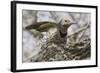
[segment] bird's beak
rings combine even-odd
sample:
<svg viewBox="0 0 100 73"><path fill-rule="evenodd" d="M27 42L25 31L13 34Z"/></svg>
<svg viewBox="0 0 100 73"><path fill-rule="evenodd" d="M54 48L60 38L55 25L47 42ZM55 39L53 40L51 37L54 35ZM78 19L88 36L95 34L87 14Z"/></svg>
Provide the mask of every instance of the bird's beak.
<svg viewBox="0 0 100 73"><path fill-rule="evenodd" d="M70 25L77 24L76 22L71 22Z"/></svg>

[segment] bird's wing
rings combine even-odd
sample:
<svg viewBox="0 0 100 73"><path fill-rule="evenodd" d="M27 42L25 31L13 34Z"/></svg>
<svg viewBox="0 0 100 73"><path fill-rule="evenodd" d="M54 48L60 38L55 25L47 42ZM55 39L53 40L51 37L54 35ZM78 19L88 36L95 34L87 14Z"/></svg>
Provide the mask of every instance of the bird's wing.
<svg viewBox="0 0 100 73"><path fill-rule="evenodd" d="M41 25L46 23L48 22L36 22L38 23L34 23L26 27L26 29L30 30L31 29L36 29Z"/></svg>
<svg viewBox="0 0 100 73"><path fill-rule="evenodd" d="M27 26L26 29L31 30L31 29L35 29L41 32L45 31L51 29L49 28L57 27L57 24L54 22L44 21L46 22L38 22L34 24Z"/></svg>

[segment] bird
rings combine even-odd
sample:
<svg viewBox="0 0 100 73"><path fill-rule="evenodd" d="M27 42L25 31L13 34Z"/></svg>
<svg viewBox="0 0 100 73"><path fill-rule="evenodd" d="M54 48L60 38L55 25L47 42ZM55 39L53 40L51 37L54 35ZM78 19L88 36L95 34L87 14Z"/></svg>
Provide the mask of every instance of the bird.
<svg viewBox="0 0 100 73"><path fill-rule="evenodd" d="M37 22L27 26L26 29L29 30L35 29L37 31L41 33L42 32L47 32L50 30L48 29L55 28L57 29L56 35L55 33L54 38L51 39L56 41L51 41L54 43L59 44L57 43L61 44L60 43L65 43L67 38L66 39L68 28L73 24L77 24L75 22L71 22L71 20L67 19L61 19L59 22L59 23L48 21ZM57 42L57 40L58 40L58 41ZM63 42L61 42L61 41L62 41Z"/></svg>

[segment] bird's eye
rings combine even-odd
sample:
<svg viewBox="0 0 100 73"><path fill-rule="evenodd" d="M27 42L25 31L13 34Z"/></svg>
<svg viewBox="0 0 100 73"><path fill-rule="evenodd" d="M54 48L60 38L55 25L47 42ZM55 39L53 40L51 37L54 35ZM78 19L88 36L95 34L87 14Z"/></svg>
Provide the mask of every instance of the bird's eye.
<svg viewBox="0 0 100 73"><path fill-rule="evenodd" d="M67 22L67 20L64 21Z"/></svg>

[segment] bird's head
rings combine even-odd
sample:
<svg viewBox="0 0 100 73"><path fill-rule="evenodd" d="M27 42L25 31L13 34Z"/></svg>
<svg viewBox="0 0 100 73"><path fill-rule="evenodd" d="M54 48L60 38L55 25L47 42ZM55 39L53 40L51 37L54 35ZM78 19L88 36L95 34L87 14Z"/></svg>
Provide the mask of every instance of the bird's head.
<svg viewBox="0 0 100 73"><path fill-rule="evenodd" d="M78 24L74 22L69 19L64 17L65 18L62 18L59 22L59 24L66 28L69 28L71 25L76 24Z"/></svg>

